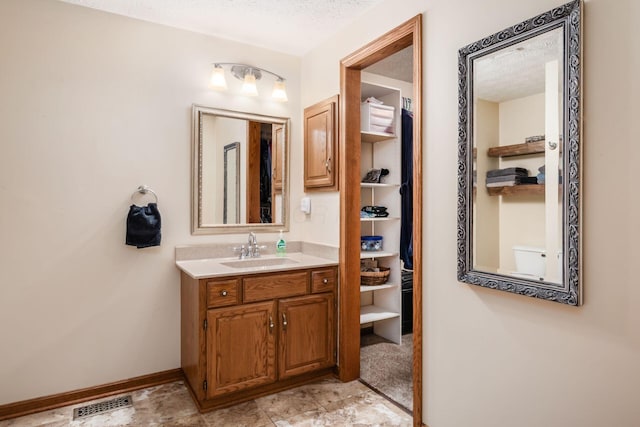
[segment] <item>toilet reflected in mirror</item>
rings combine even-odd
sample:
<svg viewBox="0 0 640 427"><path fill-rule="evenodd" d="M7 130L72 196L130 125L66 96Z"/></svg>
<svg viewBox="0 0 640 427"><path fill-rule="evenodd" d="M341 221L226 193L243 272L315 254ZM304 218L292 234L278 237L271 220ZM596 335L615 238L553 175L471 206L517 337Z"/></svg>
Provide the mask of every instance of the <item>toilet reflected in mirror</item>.
<svg viewBox="0 0 640 427"><path fill-rule="evenodd" d="M513 251L516 269L510 273L516 277L527 279L544 281L547 276L546 271L546 260L548 257L544 248L523 246L514 246ZM561 261L562 253L560 250L555 256L558 260L557 265L558 269L557 276L561 278L562 272L562 265Z"/></svg>

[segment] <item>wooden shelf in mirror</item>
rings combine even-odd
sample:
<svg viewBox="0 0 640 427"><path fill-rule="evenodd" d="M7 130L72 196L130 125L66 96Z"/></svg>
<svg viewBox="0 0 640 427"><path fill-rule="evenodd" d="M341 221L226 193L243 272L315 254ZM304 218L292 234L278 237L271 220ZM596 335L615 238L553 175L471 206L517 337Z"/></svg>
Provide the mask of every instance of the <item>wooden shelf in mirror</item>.
<svg viewBox="0 0 640 427"><path fill-rule="evenodd" d="M520 185L497 187L487 187L488 194L492 196L503 195L501 196L518 195L545 195L545 185L541 184L524 184Z"/></svg>
<svg viewBox="0 0 640 427"><path fill-rule="evenodd" d="M487 155L490 157L507 157L531 154L535 154L544 153L545 149L545 141L539 141L535 142L509 145L488 148Z"/></svg>

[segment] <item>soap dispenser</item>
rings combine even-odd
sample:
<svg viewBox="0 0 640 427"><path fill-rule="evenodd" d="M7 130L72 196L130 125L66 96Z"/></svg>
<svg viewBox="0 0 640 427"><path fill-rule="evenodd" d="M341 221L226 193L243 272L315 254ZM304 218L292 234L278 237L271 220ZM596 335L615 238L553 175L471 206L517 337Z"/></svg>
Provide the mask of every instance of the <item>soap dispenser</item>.
<svg viewBox="0 0 640 427"><path fill-rule="evenodd" d="M286 254L286 243L284 239L283 230L280 230L279 237L279 238L276 244L276 255L279 256L285 256Z"/></svg>

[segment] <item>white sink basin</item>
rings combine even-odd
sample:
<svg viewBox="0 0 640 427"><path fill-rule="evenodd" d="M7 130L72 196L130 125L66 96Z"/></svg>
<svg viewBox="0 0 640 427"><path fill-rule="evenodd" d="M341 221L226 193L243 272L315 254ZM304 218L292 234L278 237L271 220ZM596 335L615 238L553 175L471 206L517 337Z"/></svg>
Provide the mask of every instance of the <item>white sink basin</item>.
<svg viewBox="0 0 640 427"><path fill-rule="evenodd" d="M235 261L221 262L220 264L228 267L237 268L244 268L263 267L276 266L290 264L295 264L299 262L293 260L289 258L254 258L252 259L239 260Z"/></svg>

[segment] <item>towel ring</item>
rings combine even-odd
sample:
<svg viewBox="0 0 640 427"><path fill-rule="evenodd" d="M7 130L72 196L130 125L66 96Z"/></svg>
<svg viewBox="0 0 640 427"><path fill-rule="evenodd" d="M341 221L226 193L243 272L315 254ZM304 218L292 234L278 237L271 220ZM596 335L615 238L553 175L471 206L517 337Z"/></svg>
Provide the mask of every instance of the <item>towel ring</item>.
<svg viewBox="0 0 640 427"><path fill-rule="evenodd" d="M131 196L131 200L134 201L134 196L139 193L145 195L148 193L150 193L154 196L156 204L158 201L158 197L156 193L149 187L145 185L140 185L137 189Z"/></svg>

